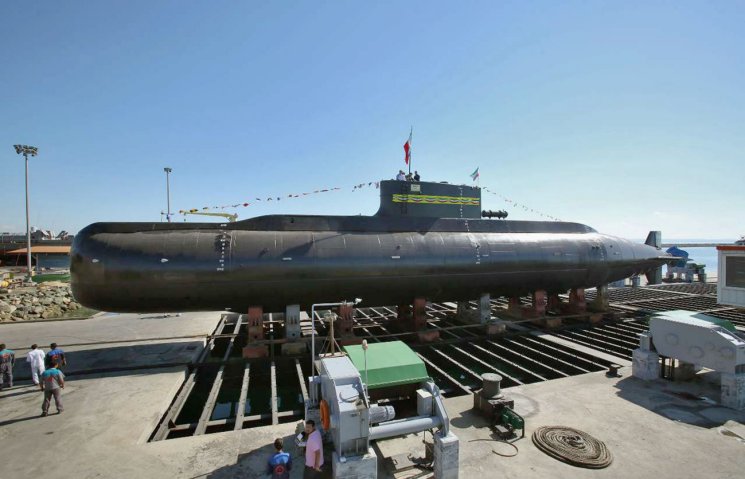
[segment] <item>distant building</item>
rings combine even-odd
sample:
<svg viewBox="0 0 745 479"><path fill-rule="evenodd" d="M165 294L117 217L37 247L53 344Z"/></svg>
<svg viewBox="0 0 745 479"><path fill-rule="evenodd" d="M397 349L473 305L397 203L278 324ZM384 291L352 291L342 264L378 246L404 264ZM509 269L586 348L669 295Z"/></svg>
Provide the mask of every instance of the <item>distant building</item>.
<svg viewBox="0 0 745 479"><path fill-rule="evenodd" d="M37 272L47 269L69 269L70 265L70 253L71 245L60 246L32 245L31 251L32 261L32 265ZM27 250L25 247L14 250L6 251L5 256L11 258L15 256L15 261L8 262L8 265L17 265L26 266L26 260Z"/></svg>
<svg viewBox="0 0 745 479"><path fill-rule="evenodd" d="M745 308L745 245L734 244L736 245L721 245L717 246L718 254L718 276L717 299L719 304L729 305L741 308Z"/></svg>
<svg viewBox="0 0 745 479"><path fill-rule="evenodd" d="M31 229L32 263L37 271L46 268L69 268L70 262L69 252L74 237L64 230L57 234L51 230L38 229L33 227ZM26 266L26 252L27 238L26 233L18 233L0 232L0 266ZM46 249L39 249L41 247Z"/></svg>

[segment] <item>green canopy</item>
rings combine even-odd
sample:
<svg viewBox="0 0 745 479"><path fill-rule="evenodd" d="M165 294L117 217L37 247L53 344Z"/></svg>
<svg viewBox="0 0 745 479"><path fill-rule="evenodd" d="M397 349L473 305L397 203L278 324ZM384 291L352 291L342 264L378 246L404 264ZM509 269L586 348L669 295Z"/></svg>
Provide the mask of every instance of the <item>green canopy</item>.
<svg viewBox="0 0 745 479"><path fill-rule="evenodd" d="M367 384L368 390L390 387L422 382L429 378L424 362L420 359L414 351L401 341L392 341L390 342L372 343L368 345L367 356ZM363 381L365 381L365 356L361 344L342 347L359 372Z"/></svg>

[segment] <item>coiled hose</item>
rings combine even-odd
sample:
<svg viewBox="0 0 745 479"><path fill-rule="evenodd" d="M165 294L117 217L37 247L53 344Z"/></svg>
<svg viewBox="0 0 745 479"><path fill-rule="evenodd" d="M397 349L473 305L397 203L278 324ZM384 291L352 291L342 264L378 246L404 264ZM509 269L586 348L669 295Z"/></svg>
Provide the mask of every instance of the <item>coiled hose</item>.
<svg viewBox="0 0 745 479"><path fill-rule="evenodd" d="M604 468L612 463L612 455L605 444L585 432L568 427L560 426L544 426L535 430L532 436L533 443L543 452L556 459L578 467L597 469Z"/></svg>

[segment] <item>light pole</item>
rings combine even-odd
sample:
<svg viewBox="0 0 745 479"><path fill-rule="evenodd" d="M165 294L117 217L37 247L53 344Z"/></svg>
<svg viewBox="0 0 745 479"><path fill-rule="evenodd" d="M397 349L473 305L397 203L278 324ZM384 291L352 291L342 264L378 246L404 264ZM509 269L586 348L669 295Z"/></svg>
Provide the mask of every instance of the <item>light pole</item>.
<svg viewBox="0 0 745 479"><path fill-rule="evenodd" d="M17 154L22 154L25 159L25 176L26 224L27 246L27 269L28 279L30 282L32 277L31 260L31 247L30 224L29 214L28 171L28 155L35 156L39 153L36 147L25 145L14 145Z"/></svg>
<svg viewBox="0 0 745 479"><path fill-rule="evenodd" d="M166 177L167 181L166 180L167 188L167 212L166 216L167 222L171 222L170 203L170 192L169 179L169 175L172 171L173 170L169 167L164 167L164 172L166 173Z"/></svg>

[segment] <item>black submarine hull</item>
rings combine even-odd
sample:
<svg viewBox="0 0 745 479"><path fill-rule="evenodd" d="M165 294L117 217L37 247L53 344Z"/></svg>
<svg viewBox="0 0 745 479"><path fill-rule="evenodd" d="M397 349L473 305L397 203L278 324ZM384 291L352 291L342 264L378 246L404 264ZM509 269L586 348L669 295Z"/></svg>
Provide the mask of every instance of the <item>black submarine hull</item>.
<svg viewBox="0 0 745 479"><path fill-rule="evenodd" d="M664 262L657 248L602 234L585 225L574 223L486 220L471 218L440 218L409 216L387 216L379 214L373 217L272 215L228 224L94 223L76 235L71 254L72 289L77 300L89 308L118 312L152 312L218 310L246 311L249 306L262 306L265 311L282 311L286 305L298 304L307 309L311 304L362 298L364 306L405 304L420 296L432 301L472 300L483 294L518 296L538 290L561 294L572 288L597 286L655 269Z"/></svg>

